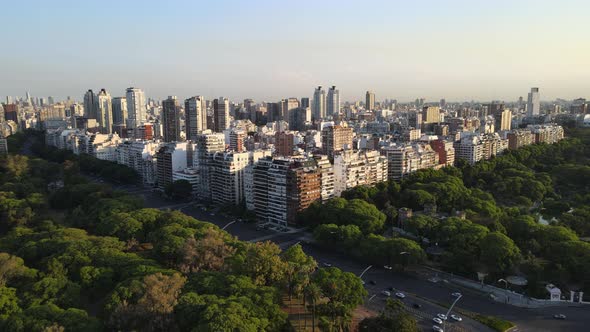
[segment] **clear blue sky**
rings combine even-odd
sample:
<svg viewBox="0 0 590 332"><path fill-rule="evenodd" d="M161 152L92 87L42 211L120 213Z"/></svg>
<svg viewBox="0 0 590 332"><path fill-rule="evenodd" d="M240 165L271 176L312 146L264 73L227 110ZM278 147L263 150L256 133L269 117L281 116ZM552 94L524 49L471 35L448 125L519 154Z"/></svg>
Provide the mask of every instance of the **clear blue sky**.
<svg viewBox="0 0 590 332"><path fill-rule="evenodd" d="M127 86L142 87L149 96L160 98L172 94L182 97L201 94L209 98L224 96L234 99L276 100L280 98L310 96L316 85L338 85L344 100L362 99L366 90L376 91L377 99L392 98L409 101L421 96L433 101L445 96L448 100L515 100L533 86L540 86L542 99L590 97L590 1L580 0L432 0L334 1L330 0L156 1L40 1L6 1L1 5L0 36L2 47L0 54L0 95L23 95L27 89L35 96L73 96L79 100L86 89L106 88L113 96L122 95Z"/></svg>

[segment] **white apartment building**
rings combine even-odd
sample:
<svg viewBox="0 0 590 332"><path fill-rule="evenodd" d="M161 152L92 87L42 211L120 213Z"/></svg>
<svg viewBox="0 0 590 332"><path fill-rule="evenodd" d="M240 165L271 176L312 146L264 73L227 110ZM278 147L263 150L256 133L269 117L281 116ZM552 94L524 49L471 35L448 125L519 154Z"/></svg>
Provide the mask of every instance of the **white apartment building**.
<svg viewBox="0 0 590 332"><path fill-rule="evenodd" d="M356 152L350 151L344 151L334 156L334 196L340 196L343 191L361 185L369 185L387 180L387 159L379 154L379 152L375 151Z"/></svg>

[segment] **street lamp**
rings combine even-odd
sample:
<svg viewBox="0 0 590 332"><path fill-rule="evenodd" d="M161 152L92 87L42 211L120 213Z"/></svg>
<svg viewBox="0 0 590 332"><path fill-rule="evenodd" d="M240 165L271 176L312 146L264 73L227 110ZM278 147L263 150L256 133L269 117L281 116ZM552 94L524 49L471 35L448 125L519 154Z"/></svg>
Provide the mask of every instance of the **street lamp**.
<svg viewBox="0 0 590 332"><path fill-rule="evenodd" d="M462 296L461 294L457 294L459 295L457 297L448 310L445 316L446 319L443 320L443 332L445 329L445 324L448 319L449 319L449 315L455 305L459 300Z"/></svg>
<svg viewBox="0 0 590 332"><path fill-rule="evenodd" d="M505 286L505 300L507 304L508 302L508 296L507 287L508 283L507 280L503 279L499 279L498 282L504 282Z"/></svg>
<svg viewBox="0 0 590 332"><path fill-rule="evenodd" d="M232 221L228 223L222 228L220 229L223 230L224 230L229 226L237 222L237 220L233 220L235 221Z"/></svg>
<svg viewBox="0 0 590 332"><path fill-rule="evenodd" d="M372 268L372 265L369 265L359 276L359 278L363 278L362 277L370 268Z"/></svg>

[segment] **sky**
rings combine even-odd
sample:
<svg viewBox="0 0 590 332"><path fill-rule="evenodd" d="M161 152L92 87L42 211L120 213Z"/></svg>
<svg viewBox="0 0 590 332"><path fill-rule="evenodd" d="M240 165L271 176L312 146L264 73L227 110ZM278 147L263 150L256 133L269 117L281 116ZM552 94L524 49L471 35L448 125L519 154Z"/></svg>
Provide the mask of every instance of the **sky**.
<svg viewBox="0 0 590 332"><path fill-rule="evenodd" d="M224 96L234 100L252 98L258 101L273 101L288 97L311 97L316 86L338 86L343 101L363 100L366 90L375 91L377 100L389 98L407 101L422 97L429 101L498 100L511 101L527 94L531 87L539 86L542 99L590 97L590 0L369 0L357 1L339 0L267 0L153 1L149 0L53 1L5 0L0 4L3 14L0 23L0 95L23 96L27 90L34 96L72 97L81 100L85 90L105 88L114 96L123 96L126 88L132 86L144 89L148 97L163 98L171 94L183 99L197 94L212 98Z"/></svg>

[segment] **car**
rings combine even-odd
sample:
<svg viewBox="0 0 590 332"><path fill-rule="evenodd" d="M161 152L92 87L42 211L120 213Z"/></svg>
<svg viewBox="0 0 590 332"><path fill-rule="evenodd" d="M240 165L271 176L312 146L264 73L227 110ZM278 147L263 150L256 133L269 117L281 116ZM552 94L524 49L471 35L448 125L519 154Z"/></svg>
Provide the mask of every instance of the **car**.
<svg viewBox="0 0 590 332"><path fill-rule="evenodd" d="M556 314L552 317L555 319L564 320L566 319L566 315L562 314Z"/></svg>
<svg viewBox="0 0 590 332"><path fill-rule="evenodd" d="M440 318L436 317L435 316L432 320L437 324L442 324L443 322Z"/></svg>
<svg viewBox="0 0 590 332"><path fill-rule="evenodd" d="M374 285L376 285L376 282L372 280L371 281L370 279L369 284Z"/></svg>
<svg viewBox="0 0 590 332"><path fill-rule="evenodd" d="M459 292L455 292L451 294L453 297L457 298L462 296L463 295Z"/></svg>
<svg viewBox="0 0 590 332"><path fill-rule="evenodd" d="M388 290L393 292L394 290L395 292L395 288L392 286L388 288Z"/></svg>
<svg viewBox="0 0 590 332"><path fill-rule="evenodd" d="M327 262L325 262L324 261L323 266L328 267L332 267L332 264Z"/></svg>
<svg viewBox="0 0 590 332"><path fill-rule="evenodd" d="M403 299L407 296L406 295L400 292L396 292L398 293L395 293L395 296L398 298Z"/></svg>
<svg viewBox="0 0 590 332"><path fill-rule="evenodd" d="M423 306L417 303L414 303L412 306L417 309L423 308L421 307Z"/></svg>
<svg viewBox="0 0 590 332"><path fill-rule="evenodd" d="M385 290L380 293L383 295L389 297L391 296L391 293L388 291Z"/></svg>
<svg viewBox="0 0 590 332"><path fill-rule="evenodd" d="M438 332L444 332L444 330L440 327L437 325L435 325L432 327L433 331Z"/></svg>
<svg viewBox="0 0 590 332"><path fill-rule="evenodd" d="M441 319L442 320L447 320L447 316L444 314L439 313L438 315L437 313L437 317Z"/></svg>
<svg viewBox="0 0 590 332"><path fill-rule="evenodd" d="M392 270L392 267L388 265L386 265L385 264L384 269L388 270Z"/></svg>
<svg viewBox="0 0 590 332"><path fill-rule="evenodd" d="M454 320L459 322L463 320L462 319L460 316L453 314L449 316Z"/></svg>

